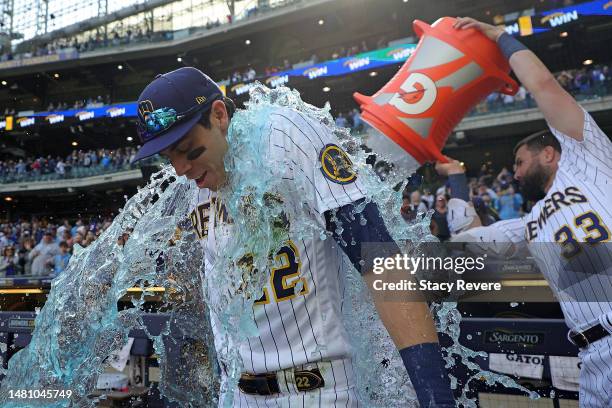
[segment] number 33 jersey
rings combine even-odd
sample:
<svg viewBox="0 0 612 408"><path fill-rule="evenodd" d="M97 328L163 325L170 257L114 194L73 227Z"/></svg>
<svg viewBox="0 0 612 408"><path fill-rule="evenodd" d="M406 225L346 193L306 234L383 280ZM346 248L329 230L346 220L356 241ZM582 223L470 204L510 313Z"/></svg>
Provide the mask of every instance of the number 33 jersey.
<svg viewBox="0 0 612 408"><path fill-rule="evenodd" d="M595 324L600 316L612 313L612 166L612 143L597 125L589 114L585 112L583 141L578 141L551 127L551 131L560 142L562 150L557 172L552 185L544 198L536 203L529 214L519 219L498 222L493 224L507 234L515 243L526 242L540 269L545 275L563 310L567 325L573 330L582 330Z"/></svg>
<svg viewBox="0 0 612 408"><path fill-rule="evenodd" d="M266 284L252 311L259 335L248 339L240 347L244 370L251 373L272 372L318 361L345 358L349 355L349 342L342 321L341 312L345 272L342 260L342 251L331 238L321 240L318 233L311 239L299 239L289 232L289 238L278 252L273 255L273 264ZM300 192L300 198L283 197L284 205L305 208L309 223L325 228L324 212L360 200L364 194L350 160L328 128L301 113L287 109L277 109L271 113L269 127L266 131L266 156L273 161L283 182L298 184L290 187ZM200 189L191 217L205 254L205 274L216 273L215 265L232 238L234 228L223 203L223 197L206 189ZM217 351L221 354L227 345L219 344L219 336L215 335ZM211 318L214 332L218 332L219 322L213 314ZM222 288L209 286L209 290L229 290ZM215 281L214 276L206 276L207 282Z"/></svg>

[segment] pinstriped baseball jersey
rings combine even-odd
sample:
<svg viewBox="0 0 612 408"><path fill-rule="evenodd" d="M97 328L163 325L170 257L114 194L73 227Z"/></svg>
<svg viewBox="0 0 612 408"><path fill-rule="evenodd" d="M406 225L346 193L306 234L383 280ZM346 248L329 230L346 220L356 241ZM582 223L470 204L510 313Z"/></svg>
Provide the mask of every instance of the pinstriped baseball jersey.
<svg viewBox="0 0 612 408"><path fill-rule="evenodd" d="M349 346L341 315L344 272L341 260L342 252L330 239L322 240L317 236L311 239L299 239L289 230L289 239L273 259L275 263L261 297L252 308L259 335L248 339L240 348L245 370L252 373L272 372L318 361L346 358L349 354ZM296 208L306 209L310 222L325 228L324 212L353 202L365 196L348 157L342 150L332 132L317 121L293 110L279 108L270 115L267 137L267 156L285 183L298 183L297 191L301 191L302 197L282 197L289 214L297 213ZM215 273L215 264L227 241L232 239L233 225L224 215L223 198L205 188L198 192L191 217L205 252L207 273ZM219 323L213 315L213 331L217 330ZM222 345L216 344L218 351Z"/></svg>
<svg viewBox="0 0 612 408"><path fill-rule="evenodd" d="M494 223L494 227L502 231L515 243L526 242L540 269L544 273L562 308L568 328L582 330L597 323L598 317L612 312L612 166L612 143L585 110L583 141L579 142L551 127L551 131L560 142L562 151L555 179L545 197L536 203L529 214L521 218Z"/></svg>

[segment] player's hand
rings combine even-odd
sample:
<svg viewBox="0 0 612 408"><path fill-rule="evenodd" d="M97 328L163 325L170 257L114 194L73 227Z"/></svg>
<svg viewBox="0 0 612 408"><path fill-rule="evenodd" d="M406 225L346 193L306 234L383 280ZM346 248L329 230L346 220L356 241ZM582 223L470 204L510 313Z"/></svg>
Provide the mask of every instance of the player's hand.
<svg viewBox="0 0 612 408"><path fill-rule="evenodd" d="M482 22L481 22L469 17L457 17L457 20L453 26L453 28L458 29L465 29L474 28L482 32L486 36L493 41L497 42L498 38L506 31L502 27L498 27Z"/></svg>
<svg viewBox="0 0 612 408"><path fill-rule="evenodd" d="M462 164L458 161L448 157L446 158L450 161L447 163L436 162L435 169L438 174L442 176L448 176L454 174L460 174L465 173L465 169Z"/></svg>

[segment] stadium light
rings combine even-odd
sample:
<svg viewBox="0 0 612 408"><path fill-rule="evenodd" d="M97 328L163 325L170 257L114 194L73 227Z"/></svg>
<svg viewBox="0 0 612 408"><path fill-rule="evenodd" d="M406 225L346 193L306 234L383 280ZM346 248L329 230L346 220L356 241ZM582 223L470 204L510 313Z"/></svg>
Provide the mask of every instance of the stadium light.
<svg viewBox="0 0 612 408"><path fill-rule="evenodd" d="M330 87L326 86L322 88L323 92L328 92L330 91Z"/></svg>
<svg viewBox="0 0 612 408"><path fill-rule="evenodd" d="M133 137L131 136L129 136L125 139L129 142L132 142L133 141Z"/></svg>
<svg viewBox="0 0 612 408"><path fill-rule="evenodd" d="M7 81L3 80L2 80L1 84L4 86L8 85L7 84Z"/></svg>
<svg viewBox="0 0 612 408"><path fill-rule="evenodd" d="M4 198L5 201L10 202L14 199L13 198L9 196L8 196Z"/></svg>
<svg viewBox="0 0 612 408"><path fill-rule="evenodd" d="M560 37L564 38L568 36L568 32L565 31L560 33Z"/></svg>
<svg viewBox="0 0 612 408"><path fill-rule="evenodd" d="M120 63L118 66L117 64L117 69L120 70L124 69L123 68L123 67Z"/></svg>
<svg viewBox="0 0 612 408"><path fill-rule="evenodd" d="M370 77L374 77L378 75L379 74L375 71L371 71L369 74Z"/></svg>
<svg viewBox="0 0 612 408"><path fill-rule="evenodd" d="M324 25L325 21L323 19L319 19L318 22L319 25Z"/></svg>
<svg viewBox="0 0 612 408"><path fill-rule="evenodd" d="M245 39L245 44L248 45L252 44L251 43L251 42L248 38L246 41Z"/></svg>
<svg viewBox="0 0 612 408"><path fill-rule="evenodd" d="M404 3L408 3L408 0L403 0Z"/></svg>
<svg viewBox="0 0 612 408"><path fill-rule="evenodd" d="M76 141L74 141L70 144L75 147L79 145L78 144Z"/></svg>
<svg viewBox="0 0 612 408"><path fill-rule="evenodd" d="M594 62L593 61L592 59L585 59L587 60L583 61L583 65L590 65Z"/></svg>
<svg viewBox="0 0 612 408"><path fill-rule="evenodd" d="M177 57L177 62L182 62L182 57L178 56L180 57Z"/></svg>
<svg viewBox="0 0 612 408"><path fill-rule="evenodd" d="M53 76L55 77L53 78L57 78L56 79L60 77L59 73L55 73Z"/></svg>

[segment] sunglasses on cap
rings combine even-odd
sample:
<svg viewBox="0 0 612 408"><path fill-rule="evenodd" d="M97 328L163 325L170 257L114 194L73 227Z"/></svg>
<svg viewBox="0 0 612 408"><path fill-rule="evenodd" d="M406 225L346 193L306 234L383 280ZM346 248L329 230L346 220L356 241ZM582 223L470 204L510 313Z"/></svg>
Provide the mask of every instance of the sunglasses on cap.
<svg viewBox="0 0 612 408"><path fill-rule="evenodd" d="M203 111L209 107L213 101L218 100L221 94L214 94L208 99L207 103L195 105L184 112L179 113L173 108L164 107L157 109L152 112L145 112L141 120L137 121L138 135L143 144L153 139L160 134L170 129L173 125L193 116L196 113Z"/></svg>

